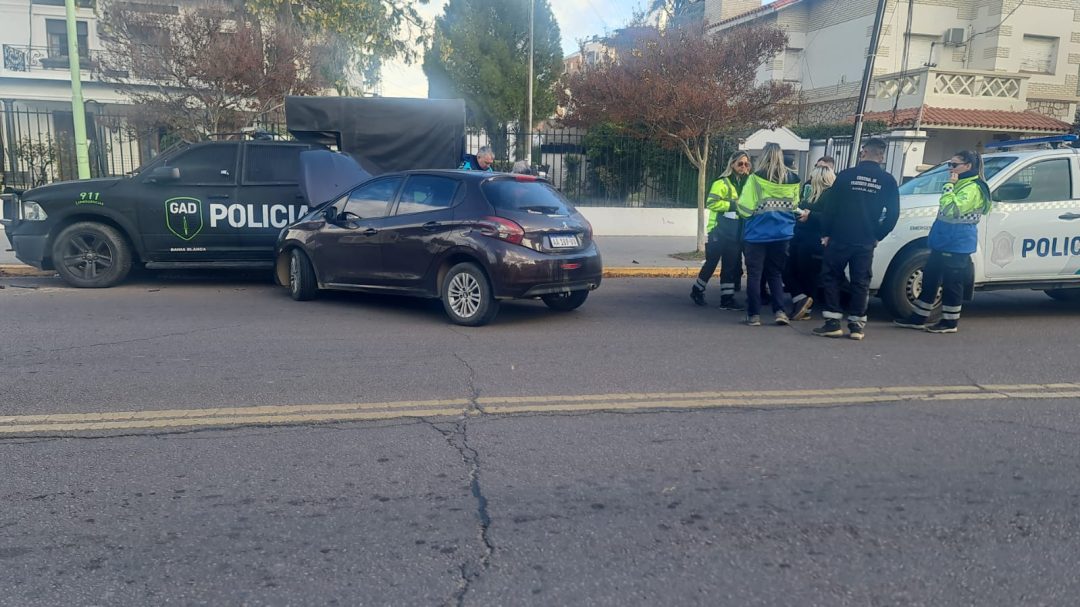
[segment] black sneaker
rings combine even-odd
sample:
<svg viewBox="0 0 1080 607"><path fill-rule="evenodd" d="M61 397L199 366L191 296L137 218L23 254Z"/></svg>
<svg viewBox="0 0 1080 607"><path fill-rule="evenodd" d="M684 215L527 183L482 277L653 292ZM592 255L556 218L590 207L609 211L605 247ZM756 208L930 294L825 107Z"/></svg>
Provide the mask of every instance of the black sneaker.
<svg viewBox="0 0 1080 607"><path fill-rule="evenodd" d="M723 310L731 310L740 311L745 309L745 307L737 303L733 295L725 295L721 297L719 308Z"/></svg>
<svg viewBox="0 0 1080 607"><path fill-rule="evenodd" d="M865 336L863 327L856 323L849 323L848 326L850 339L859 341L863 340Z"/></svg>
<svg viewBox="0 0 1080 607"><path fill-rule="evenodd" d="M926 328L927 332L940 334L951 333L958 333L958 323L954 320L941 320L936 324Z"/></svg>
<svg viewBox="0 0 1080 607"><path fill-rule="evenodd" d="M926 330L926 318L917 314L913 314L906 319L900 320L894 320L893 324L898 327L919 330Z"/></svg>
<svg viewBox="0 0 1080 607"><path fill-rule="evenodd" d="M813 329L813 334L824 337L837 338L843 336L843 331L839 320L833 319L827 319L824 324L820 327Z"/></svg>
<svg viewBox="0 0 1080 607"><path fill-rule="evenodd" d="M806 297L797 304L796 305L794 312L792 316L792 320L808 320L811 316L812 306L814 302L813 297Z"/></svg>
<svg viewBox="0 0 1080 607"><path fill-rule="evenodd" d="M695 304L699 306L706 306L707 304L704 290L700 289L695 286L691 289L690 297Z"/></svg>

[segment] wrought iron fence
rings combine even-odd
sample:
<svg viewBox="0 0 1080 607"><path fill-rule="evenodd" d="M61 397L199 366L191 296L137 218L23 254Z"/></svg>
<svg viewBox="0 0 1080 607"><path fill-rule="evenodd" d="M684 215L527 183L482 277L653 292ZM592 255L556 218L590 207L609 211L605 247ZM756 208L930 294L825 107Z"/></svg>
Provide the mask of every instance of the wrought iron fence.
<svg viewBox="0 0 1080 607"><path fill-rule="evenodd" d="M491 146L496 152L496 169L510 171L515 158L523 157L526 143L532 143L534 164L570 199L580 206L655 207L695 207L697 189L697 171L684 154L606 127L587 131L570 128L544 128L521 138L512 130L492 136L470 130L465 141L467 152L474 153L482 146ZM0 132L0 167L5 185L22 190L54 181L78 178L71 111L29 108L4 102ZM132 116L116 106L96 107L88 103L87 122L91 173L92 177L123 176L154 157L176 137L160 129L137 128ZM731 142L720 140L712 148L706 177L710 181L718 175L731 149ZM289 137L278 116L255 119L253 129L281 140Z"/></svg>
<svg viewBox="0 0 1080 607"><path fill-rule="evenodd" d="M522 158L527 145L531 145L533 165L546 174L547 178L578 206L653 207L696 207L698 170L681 151L665 148L653 142L605 127L599 127L588 131L572 128L548 127L523 136L512 129L494 135L470 130L467 136L467 152L474 153L486 145L495 153L497 170L510 170L516 158ZM718 175L732 149L732 141L718 140L711 148L706 177L710 182Z"/></svg>

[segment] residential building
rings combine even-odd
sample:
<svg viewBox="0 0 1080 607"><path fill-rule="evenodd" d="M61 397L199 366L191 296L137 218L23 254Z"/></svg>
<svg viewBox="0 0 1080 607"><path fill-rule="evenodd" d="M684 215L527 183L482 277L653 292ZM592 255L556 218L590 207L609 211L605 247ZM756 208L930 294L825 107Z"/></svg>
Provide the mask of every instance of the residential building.
<svg viewBox="0 0 1080 607"><path fill-rule="evenodd" d="M885 122L894 128L913 131L909 143L920 141L901 173L910 175L918 163L943 161L959 148L979 148L990 141L1068 132L1076 118L1080 90L1080 0L888 0L879 42L866 118ZM791 81L799 91L799 110L795 122L803 125L840 123L854 116L877 4L876 0L777 0L764 6L757 0L705 0L706 32L713 33L746 24L780 26L790 37L785 52L760 70L759 77Z"/></svg>

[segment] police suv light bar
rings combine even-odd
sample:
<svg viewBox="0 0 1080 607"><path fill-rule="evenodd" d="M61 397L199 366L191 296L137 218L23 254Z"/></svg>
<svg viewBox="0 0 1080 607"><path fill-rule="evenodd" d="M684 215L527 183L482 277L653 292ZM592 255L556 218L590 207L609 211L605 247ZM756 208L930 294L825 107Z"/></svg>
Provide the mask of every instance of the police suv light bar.
<svg viewBox="0 0 1080 607"><path fill-rule="evenodd" d="M1063 135L1005 141L996 141L985 144L986 149L1000 149L1004 151L1014 147L1027 146L1046 144L1053 148L1059 147L1063 144L1067 144L1072 143L1078 140L1078 136L1074 134Z"/></svg>

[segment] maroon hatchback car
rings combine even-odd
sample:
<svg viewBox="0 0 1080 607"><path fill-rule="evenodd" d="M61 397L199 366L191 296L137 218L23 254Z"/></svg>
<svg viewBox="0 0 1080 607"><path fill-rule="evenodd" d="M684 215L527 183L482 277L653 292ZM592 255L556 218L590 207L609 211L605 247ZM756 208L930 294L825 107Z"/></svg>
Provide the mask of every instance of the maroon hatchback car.
<svg viewBox="0 0 1080 607"><path fill-rule="evenodd" d="M566 311L578 308L601 283L602 261L587 220L548 182L531 176L449 170L428 170L384 174L316 206L296 223L284 229L278 239L276 276L296 300L311 300L322 289L401 294L440 299L449 318L456 324L476 326L490 322L498 312L500 300L540 298L553 310Z"/></svg>

